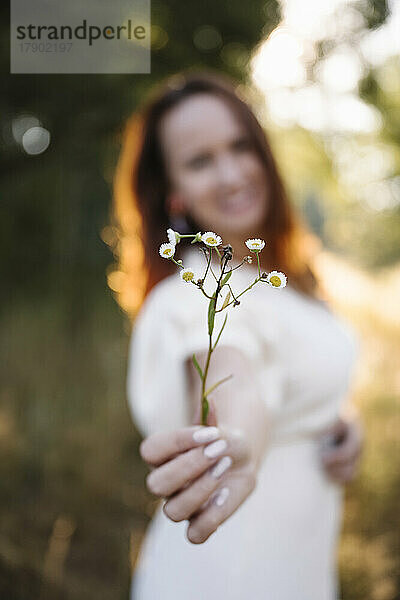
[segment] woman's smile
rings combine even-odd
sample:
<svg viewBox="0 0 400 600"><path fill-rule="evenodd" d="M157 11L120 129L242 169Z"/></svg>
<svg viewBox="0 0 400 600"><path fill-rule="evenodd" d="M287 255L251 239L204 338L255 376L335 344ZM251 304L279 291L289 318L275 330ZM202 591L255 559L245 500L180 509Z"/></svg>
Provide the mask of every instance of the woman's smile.
<svg viewBox="0 0 400 600"><path fill-rule="evenodd" d="M231 214L240 214L245 211L251 210L251 209L256 207L257 203L253 189L247 189L243 191L218 200L218 206L222 209L229 212Z"/></svg>

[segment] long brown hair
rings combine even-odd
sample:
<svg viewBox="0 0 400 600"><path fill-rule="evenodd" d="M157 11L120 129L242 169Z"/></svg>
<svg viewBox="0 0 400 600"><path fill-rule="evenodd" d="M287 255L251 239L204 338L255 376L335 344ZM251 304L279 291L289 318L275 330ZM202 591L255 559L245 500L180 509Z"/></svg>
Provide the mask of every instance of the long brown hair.
<svg viewBox="0 0 400 600"><path fill-rule="evenodd" d="M128 119L124 133L122 147L114 178L114 209L113 213L114 229L117 233L115 252L119 259L119 270L109 275L109 285L116 292L120 305L133 317L150 291L159 282L176 271L176 266L170 261L161 258L158 253L159 244L166 241L166 229L171 226L166 208L166 198L169 192L169 184L159 139L159 123L167 111L191 96L202 93L212 94L224 100L248 131L256 151L266 169L270 188L271 205L265 223L259 226L268 246L270 267L285 272L292 287L313 298L318 298L319 286L310 264L315 250L320 244L290 203L265 133L249 106L236 91L237 85L225 76L209 71L186 71L174 75L154 88L142 111L135 113ZM193 234L202 229L187 215L186 219ZM184 238L180 243L181 249L190 245L190 238Z"/></svg>

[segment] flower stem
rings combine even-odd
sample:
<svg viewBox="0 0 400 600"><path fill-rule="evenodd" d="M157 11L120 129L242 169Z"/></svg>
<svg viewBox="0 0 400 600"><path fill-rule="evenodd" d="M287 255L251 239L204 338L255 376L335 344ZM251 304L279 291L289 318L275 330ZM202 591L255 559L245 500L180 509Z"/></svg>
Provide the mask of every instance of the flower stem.
<svg viewBox="0 0 400 600"><path fill-rule="evenodd" d="M206 387L206 380L212 352L213 352L212 337L212 329L209 335L209 345L206 363L205 368L203 373L202 384L201 400L202 406L202 425L206 425L209 407L208 400L205 391ZM221 266L221 272L220 277L217 281L217 285L214 297L213 298L213 303L214 313L216 309L218 298L221 288L221 281L223 277L225 268L226 268L227 260L225 260L225 264ZM209 265L211 258L211 250L210 252ZM218 336L217 341L218 341L220 336ZM225 326L226 319L224 323Z"/></svg>
<svg viewBox="0 0 400 600"><path fill-rule="evenodd" d="M258 273L260 277L261 273L259 258L259 252L256 252L258 267Z"/></svg>
<svg viewBox="0 0 400 600"><path fill-rule="evenodd" d="M207 265L205 273L203 277L203 279L204 281L206 277L209 269L210 267L211 260L211 256L212 252L210 248L208 259Z"/></svg>
<svg viewBox="0 0 400 600"><path fill-rule="evenodd" d="M206 293L202 287L199 287L199 288L203 294L203 295L209 299L212 299L212 296L210 296Z"/></svg>
<svg viewBox="0 0 400 600"><path fill-rule="evenodd" d="M184 269L184 266L176 261L172 256L170 260L176 264L178 266L183 269Z"/></svg>
<svg viewBox="0 0 400 600"><path fill-rule="evenodd" d="M208 412L209 406L207 398L205 392L206 380L210 362L211 355L213 350L212 345L212 334L209 334L209 345L206 363L203 374L202 385L201 399L202 409L201 411L202 415L202 420L201 424L206 426L207 422Z"/></svg>
<svg viewBox="0 0 400 600"><path fill-rule="evenodd" d="M223 383L233 377L233 375L231 374L229 375L218 382L214 384L209 388L207 390L205 394L206 394L206 396L212 391L217 388L217 386L221 385Z"/></svg>

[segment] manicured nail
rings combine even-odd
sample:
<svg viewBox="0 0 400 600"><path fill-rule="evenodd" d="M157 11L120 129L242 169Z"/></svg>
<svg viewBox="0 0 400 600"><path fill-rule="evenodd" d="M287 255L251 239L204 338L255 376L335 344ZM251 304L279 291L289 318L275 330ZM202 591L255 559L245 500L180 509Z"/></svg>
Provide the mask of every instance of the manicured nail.
<svg viewBox="0 0 400 600"><path fill-rule="evenodd" d="M227 443L225 439L220 439L208 445L204 448L204 454L208 457L213 458L217 456L223 452L227 447Z"/></svg>
<svg viewBox="0 0 400 600"><path fill-rule="evenodd" d="M206 442L211 441L216 439L220 436L220 432L218 428L213 426L208 427L204 427L195 431L193 434L194 441L199 442Z"/></svg>
<svg viewBox="0 0 400 600"><path fill-rule="evenodd" d="M228 497L230 492L228 487L223 487L218 494L215 499L215 503L219 506L222 506Z"/></svg>
<svg viewBox="0 0 400 600"><path fill-rule="evenodd" d="M223 456L213 468L211 471L211 475L214 477L218 478L231 466L233 461L231 457L229 456Z"/></svg>

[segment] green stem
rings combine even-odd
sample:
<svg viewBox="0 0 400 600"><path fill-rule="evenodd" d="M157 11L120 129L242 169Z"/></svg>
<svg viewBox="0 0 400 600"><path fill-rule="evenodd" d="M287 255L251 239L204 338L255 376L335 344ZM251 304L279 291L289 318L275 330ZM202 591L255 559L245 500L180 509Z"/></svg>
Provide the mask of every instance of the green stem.
<svg viewBox="0 0 400 600"><path fill-rule="evenodd" d="M204 281L207 275L209 267L210 269L211 258L212 252L210 248L208 259L207 265L205 273L203 277L203 279Z"/></svg>
<svg viewBox="0 0 400 600"><path fill-rule="evenodd" d="M218 382L212 385L205 393L206 396L218 386L228 380L234 376L231 373L230 375L224 378Z"/></svg>
<svg viewBox="0 0 400 600"><path fill-rule="evenodd" d="M210 270L215 280L218 282L218 279L213 270L211 266L210 269Z"/></svg>
<svg viewBox="0 0 400 600"><path fill-rule="evenodd" d="M225 318L223 324L215 342L212 349L214 350L216 346L217 345L220 338L223 330L225 326L227 320L227 316L228 316L226 313Z"/></svg>
<svg viewBox="0 0 400 600"><path fill-rule="evenodd" d="M212 350L212 333L209 336L209 345L206 363L205 368L203 374L202 384L201 401L202 411L201 409L202 416L202 420L201 424L206 426L207 422L208 410L209 406L208 405L208 401L206 397L205 388L206 380L208 372Z"/></svg>
<svg viewBox="0 0 400 600"><path fill-rule="evenodd" d="M184 266L176 261L172 256L170 260L176 264L178 266L183 269L184 269Z"/></svg>
<svg viewBox="0 0 400 600"><path fill-rule="evenodd" d="M212 352L213 352L212 337L212 331L209 335L209 346L208 350L206 363L203 374L202 383L201 400L201 404L202 410L201 409L202 418L201 416L202 425L207 425L207 420L209 407L206 390L206 380L207 376ZM218 298L221 288L221 281L224 275L224 272L228 261L226 259L224 265L221 265L221 273L219 279L214 276L217 281L217 285L214 298L214 313L216 309ZM225 320L217 340L218 341L226 322L226 317ZM210 252L207 270L210 265L211 259L211 250ZM222 258L216 247L215 249L217 252L219 257ZM210 266L211 272L212 270Z"/></svg>
<svg viewBox="0 0 400 600"><path fill-rule="evenodd" d="M259 252L256 252L258 267L258 273L260 277L261 273L259 258Z"/></svg>
<svg viewBox="0 0 400 600"><path fill-rule="evenodd" d="M212 296L210 296L206 293L202 287L199 287L199 288L203 294L204 295L209 299L212 299Z"/></svg>
<svg viewBox="0 0 400 600"><path fill-rule="evenodd" d="M235 267L231 267L231 269L232 271L240 267L244 264L245 260L243 259L241 263L240 263L236 266Z"/></svg>

